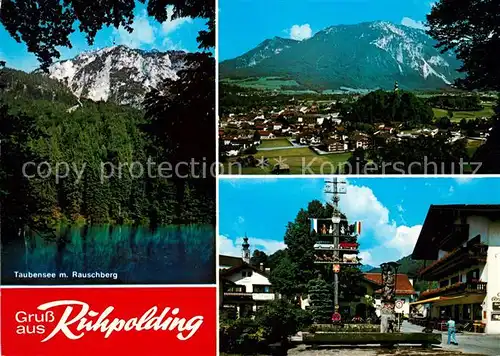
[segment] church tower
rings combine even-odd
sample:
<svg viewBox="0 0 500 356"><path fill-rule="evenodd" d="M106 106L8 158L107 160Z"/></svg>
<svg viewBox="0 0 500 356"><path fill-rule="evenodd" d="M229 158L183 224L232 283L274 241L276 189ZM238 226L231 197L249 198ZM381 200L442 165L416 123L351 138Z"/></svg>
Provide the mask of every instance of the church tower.
<svg viewBox="0 0 500 356"><path fill-rule="evenodd" d="M245 263L250 264L250 246L248 242L248 237L245 235L242 246L242 258Z"/></svg>
<svg viewBox="0 0 500 356"><path fill-rule="evenodd" d="M399 90L399 86L397 80L394 85L394 91L396 94Z"/></svg>

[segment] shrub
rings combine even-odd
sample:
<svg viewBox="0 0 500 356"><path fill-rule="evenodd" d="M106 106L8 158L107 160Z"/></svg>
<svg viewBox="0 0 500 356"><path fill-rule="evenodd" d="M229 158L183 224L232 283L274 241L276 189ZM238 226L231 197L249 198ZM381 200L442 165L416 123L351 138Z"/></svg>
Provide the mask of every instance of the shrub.
<svg viewBox="0 0 500 356"><path fill-rule="evenodd" d="M257 354L266 349L266 343L264 337L264 328L258 325L255 320L248 318L241 318L234 320L226 320L221 322L219 327L220 343L220 351L228 353L238 353L248 355Z"/></svg>
<svg viewBox="0 0 500 356"><path fill-rule="evenodd" d="M264 335L266 340L269 344L279 342L286 344L289 337L295 334L300 330L308 326L312 323L312 317L310 313L291 303L283 299L279 299L267 304L257 312L255 320L256 320L258 324L264 327L265 334Z"/></svg>

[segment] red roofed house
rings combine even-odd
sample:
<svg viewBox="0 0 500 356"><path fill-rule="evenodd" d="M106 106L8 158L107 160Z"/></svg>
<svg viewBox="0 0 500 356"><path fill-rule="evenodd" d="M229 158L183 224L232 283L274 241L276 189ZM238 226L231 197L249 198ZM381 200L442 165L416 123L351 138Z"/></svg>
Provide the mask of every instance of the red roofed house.
<svg viewBox="0 0 500 356"><path fill-rule="evenodd" d="M401 310L402 315L408 317L410 310L410 304L416 294L412 281L406 274L397 274L396 283L396 301L402 301L402 308L397 309L396 311ZM373 296L375 301L375 307L377 316L380 316L381 299L379 294L382 287L382 277L380 272L376 272L374 273L364 273L364 279L366 283L367 294Z"/></svg>

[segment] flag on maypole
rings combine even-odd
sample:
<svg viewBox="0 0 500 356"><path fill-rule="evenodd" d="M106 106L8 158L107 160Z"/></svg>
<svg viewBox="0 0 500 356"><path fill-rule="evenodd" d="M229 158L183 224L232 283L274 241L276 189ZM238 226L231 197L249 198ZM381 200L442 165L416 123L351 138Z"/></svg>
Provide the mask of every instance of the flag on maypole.
<svg viewBox="0 0 500 356"><path fill-rule="evenodd" d="M314 218L309 219L311 220L311 231L313 231L317 232L318 230L318 219Z"/></svg>
<svg viewBox="0 0 500 356"><path fill-rule="evenodd" d="M359 235L361 234L361 221L360 223L359 221L355 223L354 230L354 234Z"/></svg>

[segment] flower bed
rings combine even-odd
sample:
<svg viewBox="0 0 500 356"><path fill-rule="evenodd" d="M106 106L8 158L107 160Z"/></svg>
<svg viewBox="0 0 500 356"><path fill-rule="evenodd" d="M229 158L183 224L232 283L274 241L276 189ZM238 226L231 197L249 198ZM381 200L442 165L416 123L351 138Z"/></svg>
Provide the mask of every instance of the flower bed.
<svg viewBox="0 0 500 356"><path fill-rule="evenodd" d="M343 324L339 325L329 324L314 324L309 327L309 333L336 332L380 332L380 326L372 324Z"/></svg>

